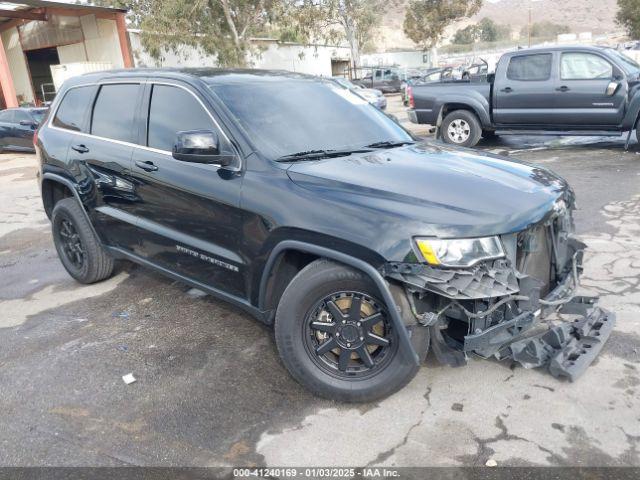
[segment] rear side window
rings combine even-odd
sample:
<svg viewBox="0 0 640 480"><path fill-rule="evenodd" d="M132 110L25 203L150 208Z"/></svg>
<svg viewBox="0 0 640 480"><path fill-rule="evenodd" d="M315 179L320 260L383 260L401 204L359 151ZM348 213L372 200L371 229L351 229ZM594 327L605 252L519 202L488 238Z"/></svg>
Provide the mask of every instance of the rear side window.
<svg viewBox="0 0 640 480"><path fill-rule="evenodd" d="M552 58L552 54L535 54L531 55L524 55L511 57L507 71L507 78L512 80L525 81L535 81L548 80L551 74Z"/></svg>
<svg viewBox="0 0 640 480"><path fill-rule="evenodd" d="M81 131L85 115L88 107L92 99L94 90L92 86L74 88L68 91L62 100L53 120L53 125L60 128L77 131Z"/></svg>
<svg viewBox="0 0 640 480"><path fill-rule="evenodd" d="M138 84L114 84L110 85L103 85L100 90L93 111L91 130L92 134L100 137L133 143L135 139L134 126L135 109L139 99L140 87Z"/></svg>
<svg viewBox="0 0 640 480"><path fill-rule="evenodd" d="M8 123L12 123L13 122L14 114L12 110L7 110L0 112L0 122Z"/></svg>
<svg viewBox="0 0 640 480"><path fill-rule="evenodd" d="M561 63L561 78L564 80L580 80L603 79L610 79L613 75L613 65L601 57L593 54L580 52L562 54Z"/></svg>
<svg viewBox="0 0 640 480"><path fill-rule="evenodd" d="M148 130L148 146L154 148L166 151L171 151L175 142L177 132L182 131L207 129L205 130L215 130L213 122L206 111L193 95L181 88L162 85L154 85L149 109Z"/></svg>

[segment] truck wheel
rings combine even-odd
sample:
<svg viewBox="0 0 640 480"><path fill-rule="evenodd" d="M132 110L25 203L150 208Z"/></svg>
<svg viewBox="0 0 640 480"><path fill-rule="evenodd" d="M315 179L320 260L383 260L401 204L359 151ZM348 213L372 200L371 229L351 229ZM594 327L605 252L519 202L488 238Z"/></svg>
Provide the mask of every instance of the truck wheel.
<svg viewBox="0 0 640 480"><path fill-rule="evenodd" d="M96 237L79 204L75 198L65 198L56 203L52 213L52 230L54 243L61 262L69 274L80 283L89 284L108 278L112 275L114 264L113 258L109 255Z"/></svg>
<svg viewBox="0 0 640 480"><path fill-rule="evenodd" d="M277 309L275 324L276 343L281 357L287 369L296 380L315 394L326 398L350 402L366 402L385 397L397 391L408 383L417 373L418 367L402 360L397 333L394 329L386 307L378 298L378 292L373 282L363 273L327 260L318 260L305 267L291 282L285 291Z"/></svg>
<svg viewBox="0 0 640 480"><path fill-rule="evenodd" d="M446 115L441 128L443 138L446 143L467 147L473 147L479 142L482 132L481 126L475 114L466 110L456 110Z"/></svg>

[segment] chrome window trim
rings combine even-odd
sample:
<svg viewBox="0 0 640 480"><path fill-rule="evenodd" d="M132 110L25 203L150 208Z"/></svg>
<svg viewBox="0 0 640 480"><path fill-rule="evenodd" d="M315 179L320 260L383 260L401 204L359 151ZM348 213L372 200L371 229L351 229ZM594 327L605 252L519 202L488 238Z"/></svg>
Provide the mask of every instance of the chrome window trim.
<svg viewBox="0 0 640 480"><path fill-rule="evenodd" d="M170 82L150 80L131 80L131 81L124 79L118 80L88 83L73 86L68 88L61 100L55 105L55 109L50 116L46 126L51 129L72 134L104 141L148 151L165 155L173 159L172 152L134 143L103 137L92 134L59 127L53 125L53 121L57 114L58 109L69 92L73 89L92 86L98 86L116 84L160 85L171 86L183 89L193 96L204 110L224 138L234 150L235 154L239 160L239 166L232 168L228 168L211 164L211 166L217 169L223 168L234 171L240 171L242 166L241 156L218 122L206 106L198 96L188 88L182 85Z"/></svg>

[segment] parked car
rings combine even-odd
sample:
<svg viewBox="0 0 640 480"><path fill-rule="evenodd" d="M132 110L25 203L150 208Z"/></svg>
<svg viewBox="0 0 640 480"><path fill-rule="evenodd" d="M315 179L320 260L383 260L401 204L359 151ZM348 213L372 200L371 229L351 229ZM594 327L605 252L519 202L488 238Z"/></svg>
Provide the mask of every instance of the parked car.
<svg viewBox="0 0 640 480"><path fill-rule="evenodd" d="M0 151L7 150L34 152L33 137L35 131L46 114L47 109L39 108L13 108L0 111Z"/></svg>
<svg viewBox="0 0 640 480"><path fill-rule="evenodd" d="M481 63L476 63L464 68L462 74L462 80L473 81L486 81L489 71L487 62L481 59Z"/></svg>
<svg viewBox="0 0 640 480"><path fill-rule="evenodd" d="M630 133L636 127L640 105L640 65L617 50L601 47L572 46L566 47L535 48L510 52L500 58L494 75L490 75L487 83L456 82L444 84L421 85L413 87L408 114L412 122L439 126L439 134L445 142L465 146L475 146L482 136L498 134L619 135L626 131Z"/></svg>
<svg viewBox="0 0 640 480"><path fill-rule="evenodd" d="M96 72L65 81L35 139L40 163L39 175L44 208L51 221L54 244L65 270L80 283L93 283L112 276L115 259L128 259L234 304L275 329L276 344L284 364L294 378L317 395L345 401L368 401L390 395L411 381L431 344L438 359L448 364L463 364L467 355L511 357L530 366L547 365L553 374L576 378L597 354L615 322L613 315L597 307L594 298L574 297L585 246L572 236L574 193L563 179L545 168L434 144L420 143L398 124L363 99L329 80L284 72L194 69ZM575 321L546 331L546 336L522 337L554 310L573 313Z"/></svg>
<svg viewBox="0 0 640 480"><path fill-rule="evenodd" d="M396 93L400 91L402 79L401 79L399 70L395 67L381 67L377 68L364 68L365 74L363 78L354 80L353 83L366 88L372 88L377 89L385 93Z"/></svg>
<svg viewBox="0 0 640 480"><path fill-rule="evenodd" d="M356 85L344 77L333 77L332 79L341 86L349 90L354 93L363 97L371 104L382 110L385 110L387 106L387 99L381 91L376 89L365 88L359 85Z"/></svg>
<svg viewBox="0 0 640 480"><path fill-rule="evenodd" d="M428 69L424 72L422 76L418 78L412 78L403 83L401 87L401 97L404 105L407 106L409 105L408 87L412 87L414 85L418 85L428 83L443 81L443 74L450 73L450 69L434 68L432 69Z"/></svg>

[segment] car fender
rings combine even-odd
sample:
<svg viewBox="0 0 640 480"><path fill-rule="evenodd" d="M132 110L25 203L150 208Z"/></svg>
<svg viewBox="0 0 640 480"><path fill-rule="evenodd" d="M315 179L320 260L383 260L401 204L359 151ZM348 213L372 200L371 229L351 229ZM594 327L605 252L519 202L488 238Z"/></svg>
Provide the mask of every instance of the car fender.
<svg viewBox="0 0 640 480"><path fill-rule="evenodd" d="M96 237L102 242L102 238L98 234L95 229L88 213L85 205L81 198L77 184L69 179L61 175L49 172L46 172L41 175L40 186L41 191L45 181L51 181L59 183L67 187L72 192L73 196L79 204L86 219L89 224L92 231Z"/></svg>
<svg viewBox="0 0 640 480"><path fill-rule="evenodd" d="M640 115L640 93L636 93L632 98L628 107L627 111L623 120L622 130L632 130L636 126L638 119ZM638 92L638 90L635 91Z"/></svg>
<svg viewBox="0 0 640 480"><path fill-rule="evenodd" d="M399 339L404 361L419 366L419 358L412 344L408 333L388 284L380 272L370 264L360 259L336 250L296 240L283 240L273 248L265 265L260 284L260 308L265 304L265 300L267 284L270 273L279 255L287 250L294 250L315 255L333 260L361 271L371 278L378 289L383 300L387 306L394 326L398 332Z"/></svg>
<svg viewBox="0 0 640 480"><path fill-rule="evenodd" d="M492 124L490 116L490 106L488 101L481 93L471 90L465 91L464 95L456 93L454 94L446 94L438 98L434 110L439 112L439 116L443 114L445 110L454 111L452 110L463 109L469 110L475 113L483 127L490 127Z"/></svg>

